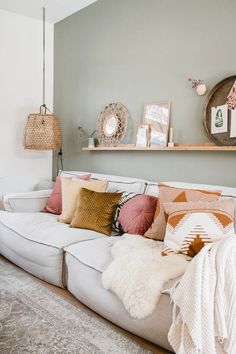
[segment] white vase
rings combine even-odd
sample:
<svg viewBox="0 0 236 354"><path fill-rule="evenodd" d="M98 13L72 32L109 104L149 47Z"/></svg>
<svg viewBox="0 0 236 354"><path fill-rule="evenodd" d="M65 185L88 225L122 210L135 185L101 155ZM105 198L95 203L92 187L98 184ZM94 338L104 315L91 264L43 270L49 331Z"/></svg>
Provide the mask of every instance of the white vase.
<svg viewBox="0 0 236 354"><path fill-rule="evenodd" d="M198 86L197 84L196 91L199 96L202 96L206 94L207 88L205 84L199 84Z"/></svg>
<svg viewBox="0 0 236 354"><path fill-rule="evenodd" d="M95 147L95 140L93 137L88 139L89 141L89 145L88 143L89 147Z"/></svg>

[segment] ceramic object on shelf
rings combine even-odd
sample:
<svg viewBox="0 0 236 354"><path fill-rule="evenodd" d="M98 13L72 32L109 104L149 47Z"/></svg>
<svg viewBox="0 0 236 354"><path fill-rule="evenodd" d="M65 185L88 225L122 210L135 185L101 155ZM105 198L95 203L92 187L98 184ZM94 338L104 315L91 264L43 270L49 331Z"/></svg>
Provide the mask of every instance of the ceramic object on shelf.
<svg viewBox="0 0 236 354"><path fill-rule="evenodd" d="M198 80L189 78L188 81L190 81L192 86L192 88L196 90L197 95L202 96L204 96L205 95L207 91L207 87L205 83L204 84L204 80Z"/></svg>
<svg viewBox="0 0 236 354"><path fill-rule="evenodd" d="M92 137L91 136L88 140L88 147L91 147L89 148L94 147L95 147L95 139Z"/></svg>
<svg viewBox="0 0 236 354"><path fill-rule="evenodd" d="M205 84L199 84L198 86L197 84L196 91L199 96L204 96L206 94L207 88Z"/></svg>

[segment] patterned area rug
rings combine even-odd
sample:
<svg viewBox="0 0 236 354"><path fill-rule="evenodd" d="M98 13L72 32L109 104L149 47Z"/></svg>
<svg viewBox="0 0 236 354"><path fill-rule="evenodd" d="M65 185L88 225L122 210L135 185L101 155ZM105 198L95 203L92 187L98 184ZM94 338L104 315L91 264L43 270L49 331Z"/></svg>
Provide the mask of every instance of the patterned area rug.
<svg viewBox="0 0 236 354"><path fill-rule="evenodd" d="M141 354L151 353L144 349L130 339L124 336L104 321L96 317L91 313L84 310L82 306L78 307L72 305L62 298L46 288L39 282L0 257L0 354L7 354L92 354L109 353L130 354L134 353Z"/></svg>

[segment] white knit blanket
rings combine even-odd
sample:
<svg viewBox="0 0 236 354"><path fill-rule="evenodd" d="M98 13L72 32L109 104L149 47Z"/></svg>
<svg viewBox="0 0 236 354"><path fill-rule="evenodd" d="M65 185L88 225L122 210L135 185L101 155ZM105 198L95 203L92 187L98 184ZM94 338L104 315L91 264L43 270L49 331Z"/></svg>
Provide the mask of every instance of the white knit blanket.
<svg viewBox="0 0 236 354"><path fill-rule="evenodd" d="M177 354L219 354L221 353L236 354L236 236L225 238L224 239L215 243L205 246L197 256L193 259L177 287L171 291L171 295L174 305L173 322L169 332L168 340Z"/></svg>
<svg viewBox="0 0 236 354"><path fill-rule="evenodd" d="M162 242L158 242L135 235L130 235L126 234L118 241L114 244L111 250L113 260L102 274L102 281L104 288L111 290L118 296L123 303L126 309L132 317L140 319L150 315L154 310L157 304L165 284L168 280L173 279L183 274L188 264L186 256L182 255L161 256Z"/></svg>

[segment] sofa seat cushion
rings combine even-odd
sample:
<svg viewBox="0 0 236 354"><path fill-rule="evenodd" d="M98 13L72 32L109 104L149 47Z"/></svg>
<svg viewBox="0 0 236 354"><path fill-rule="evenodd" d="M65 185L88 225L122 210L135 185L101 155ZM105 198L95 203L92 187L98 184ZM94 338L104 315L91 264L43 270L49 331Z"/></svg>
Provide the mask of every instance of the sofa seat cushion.
<svg viewBox="0 0 236 354"><path fill-rule="evenodd" d="M63 249L64 247L76 242L90 240L88 239L100 238L104 236L103 234L96 232L83 229L73 229L66 225L57 221L57 216L52 214L44 213L10 213L2 211L0 213L0 222L12 230L16 232L21 236L32 241L54 247L59 249Z"/></svg>
<svg viewBox="0 0 236 354"><path fill-rule="evenodd" d="M105 318L114 323L122 328L165 348L170 351L172 350L167 338L169 329L171 324L173 310L168 292L168 290L161 296L156 308L152 314L141 320L136 319L131 317L118 297L113 293L103 288L101 279L102 273L106 268L112 259L110 254L110 250L113 245L120 237L111 237L108 238L83 242L66 247L65 260L68 273L67 285L68 289L77 299L96 312ZM178 279L168 281L165 285L165 289L170 289Z"/></svg>
<svg viewBox="0 0 236 354"><path fill-rule="evenodd" d="M77 243L66 247L65 248L66 253L82 264L91 268L101 273L108 267L112 260L111 249L116 241L120 240L120 236L115 236L113 237L96 239L90 240L86 242ZM180 278L179 276L178 278L167 281L164 288L163 292L169 293L167 292Z"/></svg>
<svg viewBox="0 0 236 354"><path fill-rule="evenodd" d="M67 225L57 222L57 216L52 214L40 213L10 213L2 211L0 214L0 253L27 271L35 275L44 280L61 287L63 286L63 265L64 247L76 243L86 241L93 239L106 237L98 232L80 229L72 229Z"/></svg>
<svg viewBox="0 0 236 354"><path fill-rule="evenodd" d="M65 251L73 257L78 261L89 267L94 269L102 273L106 268L112 260L111 249L115 242L121 238L118 236L114 236L116 237L102 238L100 239L87 241L86 243L75 244L65 247Z"/></svg>
<svg viewBox="0 0 236 354"><path fill-rule="evenodd" d="M105 174L91 173L91 180L106 180L108 183L107 190L105 191L110 192L114 192L118 191L138 193L139 194L143 194L145 190L146 186L146 181L142 179L140 179L128 177L109 175ZM61 171L60 173L60 177L71 177L80 176L91 172L73 171Z"/></svg>

